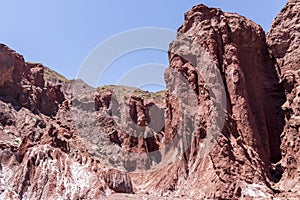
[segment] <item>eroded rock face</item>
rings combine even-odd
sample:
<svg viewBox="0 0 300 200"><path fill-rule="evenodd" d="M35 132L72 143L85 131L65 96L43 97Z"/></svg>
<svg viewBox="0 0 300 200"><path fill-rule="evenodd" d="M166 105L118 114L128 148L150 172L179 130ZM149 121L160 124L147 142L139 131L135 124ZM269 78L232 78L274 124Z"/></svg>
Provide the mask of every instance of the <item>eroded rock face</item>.
<svg viewBox="0 0 300 200"><path fill-rule="evenodd" d="M102 88L94 89L81 82L76 81L69 91L75 95L72 101L74 110L73 119L77 125L79 133L84 140L90 144L88 148L98 156L108 165L129 171L142 170L150 169L154 165L158 163L160 159L160 154L158 151L164 129L164 109L159 100L151 99L152 94L133 89L126 87L117 87L113 86L101 89Z"/></svg>
<svg viewBox="0 0 300 200"><path fill-rule="evenodd" d="M300 196L300 190L299 186L300 180L300 170L299 166L300 160L300 139L299 135L300 131L300 112L299 114L300 106L299 102L300 98L300 78L299 74L300 64L300 52L299 48L300 40L300 24L299 26L300 19L300 15L299 11L300 7L300 1L290 0L281 11L273 22L270 30L267 35L267 39L271 52L276 59L280 72L280 77L285 89L287 100L282 107L285 113L285 125L284 130L281 135L282 142L281 146L282 154L282 160L275 166L282 176L277 185L279 190L283 192L281 195L285 198L295 198Z"/></svg>
<svg viewBox="0 0 300 200"><path fill-rule="evenodd" d="M40 64L24 62L24 58L4 45L0 45L0 66L1 74L0 95L1 99L0 104L0 199L97 199L115 192L132 193L133 191L130 178L126 172L114 169L108 168L96 157L89 150L86 143L81 138L74 123L71 110L71 99L67 96L65 79L47 68Z"/></svg>
<svg viewBox="0 0 300 200"><path fill-rule="evenodd" d="M67 113L63 114L61 110L57 120L53 120L45 116L38 116L33 114L27 109L23 108L17 111L12 107L2 103L1 108L11 115L6 115L3 120L7 123L1 123L1 148L0 157L1 181L0 186L1 194L1 198L6 199L50 199L58 199L56 198L71 199L81 198L88 199L97 199L115 192L132 193L132 187L130 179L126 173L118 170L111 170L101 163L99 159L91 154L81 140L73 126L67 123L69 119Z"/></svg>
<svg viewBox="0 0 300 200"><path fill-rule="evenodd" d="M24 62L24 58L4 45L0 45L0 199L86 199L113 198L188 199L271 199L275 197L283 199L297 198L300 194L299 183L300 116L299 27L299 1L290 0L274 21L272 27L267 36L259 25L239 15L200 5L194 7L185 14L185 23L179 28L177 38L170 44L169 55L170 65L164 74L167 85L166 91L153 94L133 88L109 86L95 89L90 87L80 80L68 80L41 64ZM114 193L136 193L130 195L112 194Z"/></svg>
<svg viewBox="0 0 300 200"><path fill-rule="evenodd" d="M44 80L44 66L40 64L36 63L26 63L23 57L7 47L1 43L0 48L1 75L0 88L0 94L3 101L11 103L16 107L24 107L29 109L34 113L42 113L49 116L53 115L57 112L59 104L61 104L64 100L64 96L60 88L61 85L55 84Z"/></svg>
<svg viewBox="0 0 300 200"><path fill-rule="evenodd" d="M281 107L285 100L284 90L280 84L274 61L269 54L264 32L260 26L249 20L236 14L222 12L221 10L200 5L194 7L185 14L185 23L179 28L177 38L171 43L169 51L170 66L165 75L167 84L165 138L165 144L172 143L171 151L177 156L175 162L165 168L148 175L156 179L146 179L147 184L146 189L159 193L174 191L178 195L201 198L269 198L274 194L271 185L275 181L270 172L271 164L281 160L280 137L284 124L284 117ZM137 179L137 185L142 184ZM171 174L168 178L165 174ZM215 66L216 71L211 67Z"/></svg>

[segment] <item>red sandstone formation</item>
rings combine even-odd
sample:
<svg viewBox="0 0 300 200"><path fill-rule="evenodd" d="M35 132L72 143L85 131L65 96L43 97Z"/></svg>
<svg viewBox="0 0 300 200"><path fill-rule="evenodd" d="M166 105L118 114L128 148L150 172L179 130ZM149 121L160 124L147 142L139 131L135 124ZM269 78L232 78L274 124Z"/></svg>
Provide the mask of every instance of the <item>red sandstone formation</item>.
<svg viewBox="0 0 300 200"><path fill-rule="evenodd" d="M300 94L300 52L299 48L300 36L300 15L299 11L300 7L300 1L294 0L289 0L285 7L281 11L274 21L270 30L267 35L267 40L271 53L275 58L277 62L277 66L280 71L280 78L285 90L286 100L282 107L285 114L285 124L283 132L281 134L281 140L282 142L280 147L282 154L282 159L276 164L275 168L282 173L282 177L276 185L277 189L282 192L281 196L285 199L299 198L300 194L300 170L299 166L300 160L300 139L299 135L300 131L300 115L299 111L300 106L299 102Z"/></svg>
<svg viewBox="0 0 300 200"><path fill-rule="evenodd" d="M64 101L65 95L61 89L62 83L58 80L62 77L55 77L56 74L40 64L28 63L24 62L24 58L4 45L1 45L0 53L1 73L1 85L0 136L1 134L0 146L1 150L0 155L0 199L97 199L104 195L110 194L114 192L121 192L132 193L132 185L129 176L124 172L114 169L110 169L100 163L99 159L90 153L76 131L70 112L69 100Z"/></svg>
<svg viewBox="0 0 300 200"><path fill-rule="evenodd" d="M185 22L178 32L178 36L172 43L169 50L170 66L166 73L167 86L165 139L167 143L172 142L176 144L172 148L176 153L176 160L165 168L151 173L143 180L146 190L158 193L167 193L174 190L175 195L202 198L238 198L242 197L263 198L269 198L275 194L271 184L276 180L271 173L272 163L275 163L281 159L280 142L280 137L284 124L284 118L280 107L285 99L284 92L279 82L274 61L269 53L263 29L253 22L234 13L224 13L218 9L213 9L199 4L185 14ZM206 140L212 140L213 135L219 136L214 143L210 143ZM212 65L216 67L217 72L211 72ZM195 98L196 102L183 102ZM190 98L182 100L181 94ZM191 113L196 108L200 109L195 113ZM189 120L194 123L187 127ZM198 119L198 123L195 123L195 114ZM212 152L206 153L208 147ZM226 102L226 106L222 104L222 100ZM218 69L221 77L218 79ZM180 128L182 122L185 128ZM167 179L166 174L172 174ZM225 122L223 127L222 116ZM184 79L187 81L181 81L177 79ZM223 97L226 92L227 98ZM140 185L138 180L135 184ZM185 117L184 112L188 113Z"/></svg>
<svg viewBox="0 0 300 200"><path fill-rule="evenodd" d="M185 23L179 28L177 36L170 46L169 53L170 65L164 74L167 85L166 91L153 94L128 87L110 86L94 89L79 80L68 80L41 64L24 62L23 57L4 45L0 45L0 199L136 199L140 198L157 199L267 199L297 199L300 195L299 182L300 142L299 138L300 126L300 82L299 39L300 1L290 0L275 19L267 37L259 25L239 15L200 5L194 7L185 14Z"/></svg>
<svg viewBox="0 0 300 200"><path fill-rule="evenodd" d="M16 106L23 107L27 108L34 113L42 113L49 116L54 115L58 109L59 104L63 103L64 96L60 89L60 85L54 84L48 82L43 79L44 68L41 64L31 63L25 63L23 57L18 54L10 49L6 45L1 44L0 56L1 62L1 77L0 90L1 96L5 102L13 103Z"/></svg>

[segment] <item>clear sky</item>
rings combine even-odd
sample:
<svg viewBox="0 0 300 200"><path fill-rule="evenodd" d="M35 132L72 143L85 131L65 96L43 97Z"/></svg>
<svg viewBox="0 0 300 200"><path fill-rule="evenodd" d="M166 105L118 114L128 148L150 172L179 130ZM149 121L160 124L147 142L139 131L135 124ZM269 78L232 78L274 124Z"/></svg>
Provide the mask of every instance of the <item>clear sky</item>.
<svg viewBox="0 0 300 200"><path fill-rule="evenodd" d="M76 78L81 65L95 47L108 38L121 32L136 28L149 27L158 27L170 29L176 31L179 26L183 23L183 14L194 5L202 3L212 7L216 7L220 8L224 11L236 12L258 23L267 31L271 24L272 20L286 3L286 0L213 0L145 0L42 0L28 0L24 1L10 0L0 0L1 4L0 9L0 23L1 27L0 36L0 42L6 44L24 56L27 61L40 62L65 76L70 79ZM125 71L127 71L135 67L149 63L158 63L162 65L167 65L168 63L166 52L159 50L147 50L133 52L120 58L113 63L110 72L108 71L107 77L98 84L115 84Z"/></svg>

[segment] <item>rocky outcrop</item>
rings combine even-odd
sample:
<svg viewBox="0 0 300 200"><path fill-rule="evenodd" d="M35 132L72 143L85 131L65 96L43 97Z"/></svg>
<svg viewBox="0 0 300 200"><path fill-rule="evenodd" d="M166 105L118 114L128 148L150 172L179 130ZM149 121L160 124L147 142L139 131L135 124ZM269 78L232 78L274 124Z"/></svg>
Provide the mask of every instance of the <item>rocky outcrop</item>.
<svg viewBox="0 0 300 200"><path fill-rule="evenodd" d="M109 168L90 152L85 142L79 135L73 120L70 100L65 89L69 82L61 76L40 64L25 62L22 56L5 46L1 44L0 65L1 74L0 95L0 180L0 199L97 199L115 192L133 193L132 186L130 178L126 172Z"/></svg>
<svg viewBox="0 0 300 200"><path fill-rule="evenodd" d="M299 177L300 88L299 56L299 1L290 0L274 21L267 37L260 26L242 16L201 5L197 5L185 14L185 21L178 31L177 38L170 44L169 53L170 64L165 73L166 91L151 93L124 86L104 86L100 88L91 88L80 80L68 80L41 64L25 62L22 56L4 45L0 44L0 199L131 199L135 198L166 199L296 199L300 196Z"/></svg>
<svg viewBox="0 0 300 200"><path fill-rule="evenodd" d="M273 22L270 30L267 35L267 40L270 47L270 51L277 61L277 65L280 71L280 75L281 81L284 87L287 100L282 107L285 113L285 123L284 130L281 135L282 145L281 143L282 159L278 162L276 166L281 173L283 173L279 183L277 185L278 189L284 194L280 195L287 199L300 197L300 190L299 186L300 180L300 170L299 166L300 160L300 142L299 138L300 128L300 115L299 111L300 107L299 101L300 87L300 79L299 75L300 63L300 52L299 48L300 40L300 24L299 26L300 19L300 15L299 11L300 7L300 1L294 0L290 0L281 11Z"/></svg>
<svg viewBox="0 0 300 200"><path fill-rule="evenodd" d="M130 171L150 169L154 165L160 160L160 154L158 151L163 133L164 129L164 109L161 101L150 98L156 95L149 93L143 91L127 87L122 87L110 86L94 89L79 81L75 81L66 92L73 95L72 102L73 116L73 120L77 126L78 133L86 142L90 144L88 148L104 161L103 162L116 168L124 169Z"/></svg>
<svg viewBox="0 0 300 200"><path fill-rule="evenodd" d="M60 88L60 85L49 82L44 80L44 73L45 69L43 65L36 63L26 63L23 57L7 47L1 43L0 48L1 75L0 88L0 94L3 101L11 103L17 108L24 107L29 109L34 113L42 113L49 116L53 115L57 112L59 104L61 104L64 100L64 96Z"/></svg>
<svg viewBox="0 0 300 200"><path fill-rule="evenodd" d="M176 155L175 161L170 165L149 175L145 182L145 190L166 193L173 191L178 195L201 198L269 198L274 195L273 182L277 181L271 173L272 165L281 159L280 142L280 137L284 124L284 117L281 107L285 100L284 90L279 81L274 61L268 51L264 32L260 26L241 16L231 13L225 13L220 10L200 5L194 7L185 14L185 23L179 28L177 38L171 43L169 51L170 65L165 74L167 85L165 137L165 145L171 144L168 151ZM137 185L143 185L137 179Z"/></svg>
<svg viewBox="0 0 300 200"><path fill-rule="evenodd" d="M118 170L112 170L103 165L98 158L93 156L88 150L75 129L68 123L68 115L61 118L63 110L57 120L53 120L45 116L38 116L33 114L27 109L23 108L17 111L12 107L2 103L0 108L11 115L6 115L1 126L1 145L0 158L1 180L0 187L2 199L58 199L56 198L71 199L81 198L88 199L96 199L110 194L116 192L132 193L132 187L130 179L126 173Z"/></svg>

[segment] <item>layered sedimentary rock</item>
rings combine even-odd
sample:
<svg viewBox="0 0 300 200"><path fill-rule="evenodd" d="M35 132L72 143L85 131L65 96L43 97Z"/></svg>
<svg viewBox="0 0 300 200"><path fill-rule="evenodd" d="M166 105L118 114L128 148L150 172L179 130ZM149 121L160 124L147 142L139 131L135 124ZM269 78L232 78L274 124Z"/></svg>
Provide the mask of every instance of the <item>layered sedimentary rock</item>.
<svg viewBox="0 0 300 200"><path fill-rule="evenodd" d="M260 26L241 16L231 13L225 13L220 10L200 5L194 7L185 14L185 23L179 28L177 38L171 43L169 51L170 66L165 75L167 84L166 107L165 144L172 143L169 151L176 155L174 162L160 170L149 173L149 177L144 179L145 188L156 193L174 191L175 195L179 195L201 198L238 198L242 197L261 198L270 198L275 192L271 185L278 180L274 175L272 163L275 163L281 159L280 142L280 137L284 124L284 117L281 107L285 100L284 90L280 84L274 61L268 51L264 32Z"/></svg>
<svg viewBox="0 0 300 200"><path fill-rule="evenodd" d="M92 155L88 150L77 131L75 126L70 108L70 99L65 100L67 96L66 97L61 87L66 84L67 80L40 64L30 63L25 63L23 57L7 47L1 44L0 55L1 84L0 93L1 98L0 105L0 150L0 199L97 199L103 196L116 192L132 193L132 187L130 179L127 173L116 169L108 168L100 162L98 158Z"/></svg>
<svg viewBox="0 0 300 200"><path fill-rule="evenodd" d="M73 115L73 119L79 134L85 141L88 145L88 148L96 155L102 159L104 163L113 167L131 171L149 169L152 165L157 163L160 156L158 152L157 158L149 153L159 150L159 138L163 134L164 126L164 112L161 100L154 100L155 94L144 92L135 88L110 86L96 89L92 88L81 82L75 81L75 83L70 85L67 93L73 94L72 103Z"/></svg>
<svg viewBox="0 0 300 200"><path fill-rule="evenodd" d="M34 113L42 113L49 116L54 115L58 109L59 104L63 103L64 97L63 92L59 88L61 85L50 82L44 80L43 76L44 72L44 68L41 64L35 63L28 63L24 62L24 58L6 46L2 44L0 46L1 78L0 85L0 93L2 100L14 104L15 106L27 108Z"/></svg>
<svg viewBox="0 0 300 200"><path fill-rule="evenodd" d="M300 115L299 110L300 106L299 102L300 98L299 96L300 92L300 52L299 48L300 40L300 15L299 11L300 7L300 1L290 0L281 11L273 22L270 30L267 35L267 40L272 54L276 59L278 67L280 71L280 78L285 90L287 100L282 107L285 113L285 123L284 130L281 135L282 145L281 143L282 159L278 162L277 167L279 170L283 172L282 178L277 185L278 189L283 192L282 196L285 198L299 198L300 194L300 190L299 186L300 182L300 170L299 166L300 160L300 139L299 135L300 131Z"/></svg>
<svg viewBox="0 0 300 200"><path fill-rule="evenodd" d="M300 93L299 52L299 1L290 0L274 21L267 36L259 25L239 15L200 5L194 7L185 14L185 21L178 31L177 37L170 43L169 54L170 65L165 72L166 91L151 93L123 86L106 86L99 88L92 88L80 80L68 80L41 64L25 62L22 56L4 45L0 45L0 199L97 199L101 198L114 199L133 199L137 198L162 199L270 199L274 198L283 199L298 198L300 194L299 183L299 131L300 124L299 97ZM126 195L117 193L131 193Z"/></svg>

